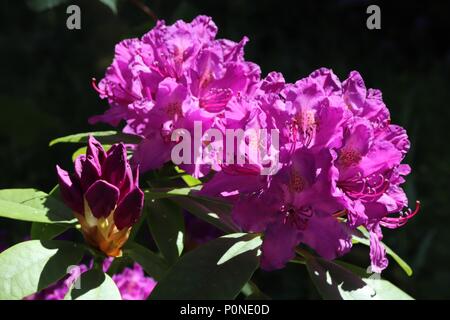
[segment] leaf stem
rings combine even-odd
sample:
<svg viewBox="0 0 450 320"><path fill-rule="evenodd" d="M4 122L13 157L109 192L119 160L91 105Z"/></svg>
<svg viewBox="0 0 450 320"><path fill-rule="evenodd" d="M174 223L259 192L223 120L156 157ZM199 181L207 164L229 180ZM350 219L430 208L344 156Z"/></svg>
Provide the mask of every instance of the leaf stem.
<svg viewBox="0 0 450 320"><path fill-rule="evenodd" d="M296 257L288 262L292 263L306 265L306 260L301 257Z"/></svg>
<svg viewBox="0 0 450 320"><path fill-rule="evenodd" d="M304 260L313 259L314 257L311 253L306 250L302 248L296 248L296 253L300 255L300 256L304 258Z"/></svg>

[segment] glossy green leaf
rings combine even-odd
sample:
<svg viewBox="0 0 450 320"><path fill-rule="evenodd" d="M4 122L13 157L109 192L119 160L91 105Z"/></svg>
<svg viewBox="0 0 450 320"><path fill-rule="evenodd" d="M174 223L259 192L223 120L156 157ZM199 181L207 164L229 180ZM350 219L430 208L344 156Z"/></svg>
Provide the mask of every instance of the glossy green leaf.
<svg viewBox="0 0 450 320"><path fill-rule="evenodd" d="M154 188L145 191L145 198L147 202L153 201L159 199L169 198L183 209L185 209L199 218L217 227L226 233L230 233L237 232L239 229L234 223L231 218L231 205L218 198L213 198L197 195L202 186L194 186L196 187L178 188Z"/></svg>
<svg viewBox="0 0 450 320"><path fill-rule="evenodd" d="M148 201L165 198L169 198L177 196L189 196L193 191L197 191L201 189L201 186L194 186L196 187L176 188L153 188L149 190L145 190L145 197L147 201Z"/></svg>
<svg viewBox="0 0 450 320"><path fill-rule="evenodd" d="M262 246L262 240L260 236L256 236L252 239L248 240L244 239L233 244L221 258L216 264L220 265L248 251L252 251ZM226 235L221 238L232 238L237 236L235 235L239 235L237 238L241 238L240 237L240 234L234 234L230 235Z"/></svg>
<svg viewBox="0 0 450 320"><path fill-rule="evenodd" d="M181 177L188 187L192 187L197 186L202 184L202 182L198 179L194 177L189 174L185 173L185 171L176 166L175 167L176 172L181 173L182 173Z"/></svg>
<svg viewBox="0 0 450 320"><path fill-rule="evenodd" d="M64 232L70 228L74 226L75 225L65 224L53 224L41 223L33 222L31 228L31 233L30 235L32 240L51 240L53 239Z"/></svg>
<svg viewBox="0 0 450 320"><path fill-rule="evenodd" d="M121 300L121 296L120 292L115 283L110 276L101 271L97 269L92 269L80 275L80 277L69 290L64 299L67 300Z"/></svg>
<svg viewBox="0 0 450 320"><path fill-rule="evenodd" d="M412 268L396 253L389 247L384 243L382 242L383 246L385 247L386 253L392 257L397 263L405 272L408 276L412 276L413 272ZM370 236L368 232L365 228L359 226L358 230L363 234L361 235L363 236L353 235L352 239L354 243L359 243L370 247L370 242L369 238Z"/></svg>
<svg viewBox="0 0 450 320"><path fill-rule="evenodd" d="M369 273L364 269L346 262L336 260L335 263L349 270L359 276L374 289L383 300L412 300L413 298L407 294L387 280L381 277L379 274Z"/></svg>
<svg viewBox="0 0 450 320"><path fill-rule="evenodd" d="M117 14L117 0L98 0L102 3L111 9L114 14Z"/></svg>
<svg viewBox="0 0 450 320"><path fill-rule="evenodd" d="M160 280L167 271L169 267L165 260L145 247L141 245L134 242L128 241L123 250L123 254L128 257L140 264L146 272L146 273L152 277L156 280Z"/></svg>
<svg viewBox="0 0 450 320"><path fill-rule="evenodd" d="M316 257L307 257L306 262L307 268L311 278L317 289L324 299L335 300L385 300L396 299L401 300L403 299L408 300L412 299L411 297L388 281L380 278L377 274L367 275L358 275L355 271L356 269L350 270L349 266L344 266L335 262L329 261Z"/></svg>
<svg viewBox="0 0 450 320"><path fill-rule="evenodd" d="M43 192L35 189L4 189L0 191L0 217L4 217L12 219L34 222L49 223L73 223L76 221L70 209L63 203L53 196L50 196Z"/></svg>
<svg viewBox="0 0 450 320"><path fill-rule="evenodd" d="M256 236L252 234L237 234L219 238L205 244L185 254L174 264L163 278L158 284L150 296L151 299L234 299L252 276L259 264L259 249L249 250L234 256L219 264L223 256L230 252L230 250L237 242L253 242Z"/></svg>
<svg viewBox="0 0 450 320"><path fill-rule="evenodd" d="M245 284L241 291L245 297L245 300L269 300L270 298L269 296L264 293L258 288L254 282L250 281L249 282Z"/></svg>
<svg viewBox="0 0 450 320"><path fill-rule="evenodd" d="M140 142L142 138L139 136L112 131L100 131L96 132L92 132L80 133L66 136L57 138L53 140L49 143L49 147L59 143L87 143L89 135L94 136L100 143L105 144L112 144L120 142L126 143L135 144Z"/></svg>
<svg viewBox="0 0 450 320"><path fill-rule="evenodd" d="M147 218L147 222L153 238L155 241L159 249L169 264L173 264L181 255L184 248L184 219L180 207L178 206L169 199L161 199L157 200L146 202Z"/></svg>
<svg viewBox="0 0 450 320"><path fill-rule="evenodd" d="M183 197L174 197L170 199L181 207L197 217L215 226L226 233L231 233L236 232L239 230L232 220L230 214L231 208L229 205L222 203L218 203L214 201L210 201L203 199L199 198Z"/></svg>
<svg viewBox="0 0 450 320"><path fill-rule="evenodd" d="M67 274L68 268L78 264L82 258L84 253L84 248L74 243L63 241L48 241L30 240L13 246L0 254L0 300L11 299L21 299L47 287Z"/></svg>
<svg viewBox="0 0 450 320"><path fill-rule="evenodd" d="M107 274L112 277L114 275L120 273L126 268L133 264L135 262L131 258L125 255L120 256L122 257L118 257L114 258L112 262L106 271Z"/></svg>

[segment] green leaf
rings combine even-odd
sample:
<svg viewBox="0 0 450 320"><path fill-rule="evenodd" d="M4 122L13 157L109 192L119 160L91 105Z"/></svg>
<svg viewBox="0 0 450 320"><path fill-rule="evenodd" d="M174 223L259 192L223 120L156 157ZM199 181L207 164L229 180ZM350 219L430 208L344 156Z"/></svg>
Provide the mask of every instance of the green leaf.
<svg viewBox="0 0 450 320"><path fill-rule="evenodd" d="M63 203L53 196L50 196L43 192L35 189L4 189L0 191L0 216L12 219L34 222L49 223L73 223L76 221L70 209Z"/></svg>
<svg viewBox="0 0 450 320"><path fill-rule="evenodd" d="M396 253L389 247L384 243L382 241L382 244L385 248L387 254L391 256L397 263L405 272L408 276L412 276L413 272L412 268ZM368 232L365 228L359 226L358 230L362 233L363 237L357 235L353 235L351 240L355 243L359 243L370 247L370 242L369 238L370 236Z"/></svg>
<svg viewBox="0 0 450 320"><path fill-rule="evenodd" d="M248 251L252 251L258 248L262 245L262 240L260 236L257 236L250 240L237 241L239 242L234 243L220 259L216 264L220 265ZM226 235L222 237L225 238L234 238L235 236L240 234L233 234L231 235Z"/></svg>
<svg viewBox="0 0 450 320"><path fill-rule="evenodd" d="M391 299L392 300L412 300L413 298L407 294L387 280L382 278L376 274L371 274L367 273L365 269L351 264L346 262L336 260L335 263L351 271L359 276L374 289L383 300Z"/></svg>
<svg viewBox="0 0 450 320"><path fill-rule="evenodd" d="M188 187L192 187L197 186L202 184L202 183L199 179L195 178L189 174L186 173L186 174L181 175L181 177ZM177 166L175 166L175 169L177 173L185 173L185 171L181 169Z"/></svg>
<svg viewBox="0 0 450 320"><path fill-rule="evenodd" d="M150 201L146 203L148 225L152 235L159 249L169 264L173 264L181 255L184 248L184 220L182 212L178 206L168 199L160 199L158 200Z"/></svg>
<svg viewBox="0 0 450 320"><path fill-rule="evenodd" d="M53 224L41 223L33 222L31 228L31 239L36 240L51 240L55 238L57 236L61 234L73 226L74 225L66 224Z"/></svg>
<svg viewBox="0 0 450 320"><path fill-rule="evenodd" d="M124 247L123 252L124 256L127 256L141 265L148 275L149 275L158 281L161 279L168 269L169 267L165 260L151 251L145 247L129 240Z"/></svg>
<svg viewBox="0 0 450 320"><path fill-rule="evenodd" d="M80 133L62 137L53 140L49 143L49 147L59 143L87 143L89 135L94 136L100 143L105 144L112 144L120 142L132 144L136 144L140 142L142 138L139 136L128 134L123 133L119 133L115 131L100 131L96 132L92 132Z"/></svg>
<svg viewBox="0 0 450 320"><path fill-rule="evenodd" d="M145 197L147 201L149 201L157 199L169 198L177 196L189 196L193 191L197 191L201 189L201 186L194 186L196 187L176 188L153 188L149 190L145 190Z"/></svg>
<svg viewBox="0 0 450 320"><path fill-rule="evenodd" d="M184 174L186 175L182 175L181 177L186 184L190 187L197 186L197 185L201 185L202 183L201 181L188 174Z"/></svg>
<svg viewBox="0 0 450 320"><path fill-rule="evenodd" d="M119 1L115 0L98 0L102 3L107 6L112 10L114 14L117 14L117 2Z"/></svg>
<svg viewBox="0 0 450 320"><path fill-rule="evenodd" d="M82 258L84 253L84 248L74 243L63 241L46 241L32 240L17 244L1 253L0 256L0 300L11 299L21 299L45 288L57 281L67 274L69 267L78 264Z"/></svg>
<svg viewBox="0 0 450 320"><path fill-rule="evenodd" d="M230 214L232 206L228 203L219 198L215 198L198 195L197 193L203 186L194 186L196 187L178 188L154 188L145 191L145 195L146 203L158 199L169 198L183 209L185 209L199 218L217 227L226 233L231 233L236 232L240 229L234 224Z"/></svg>
<svg viewBox="0 0 450 320"><path fill-rule="evenodd" d="M244 287L241 290L241 291L245 297L245 300L269 300L270 298L257 287L255 283L253 283L250 279L250 281L246 283Z"/></svg>
<svg viewBox="0 0 450 320"><path fill-rule="evenodd" d="M388 300L392 299L403 300L408 300L412 299L411 297L388 281L380 278L377 274L369 275L364 272L364 274L358 275L355 271L358 267L354 266L349 271L349 263L344 267L343 265L316 257L307 257L306 262L307 268L311 278L317 289L324 299L335 300Z"/></svg>
<svg viewBox="0 0 450 320"><path fill-rule="evenodd" d="M221 203L214 201L207 200L202 198L180 197L174 197L170 199L192 214L205 221L215 226L226 233L231 233L236 232L239 230L232 220L230 214L231 210L231 206L225 203Z"/></svg>
<svg viewBox="0 0 450 320"><path fill-rule="evenodd" d="M155 288L150 297L152 299L234 299L252 276L259 264L259 249L249 250L244 251L240 254L230 254L230 252L238 252L230 249L234 247L236 243L243 242L255 242L255 234L236 234L216 239L197 248L183 255L171 268ZM229 255L227 259L221 258L225 255ZM253 247L251 244L248 248Z"/></svg>
<svg viewBox="0 0 450 320"><path fill-rule="evenodd" d="M48 9L50 9L64 3L68 2L68 0L27 0L27 4L29 8L35 11L39 12L44 11Z"/></svg>
<svg viewBox="0 0 450 320"><path fill-rule="evenodd" d="M121 272L126 268L133 264L134 262L130 257L123 255L119 257L114 258L111 264L107 270L107 274L112 277L112 276Z"/></svg>
<svg viewBox="0 0 450 320"><path fill-rule="evenodd" d="M72 286L69 290L64 299L67 300L122 300L120 292L115 283L110 276L101 271L97 269L92 269L82 274L78 280ZM78 289L75 284L79 285Z"/></svg>

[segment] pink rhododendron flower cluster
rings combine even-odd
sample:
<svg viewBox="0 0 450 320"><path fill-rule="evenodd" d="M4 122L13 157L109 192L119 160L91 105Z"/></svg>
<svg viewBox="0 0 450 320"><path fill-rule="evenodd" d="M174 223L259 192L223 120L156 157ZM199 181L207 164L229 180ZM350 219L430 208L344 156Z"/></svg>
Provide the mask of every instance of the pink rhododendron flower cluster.
<svg viewBox="0 0 450 320"><path fill-rule="evenodd" d="M216 128L223 132L229 129L267 129L269 133L267 139L246 137L244 145L266 144L269 158L276 154L278 160L271 175L262 174L268 159L244 152L245 164L215 162L211 167L217 171L201 192L206 195L222 196L234 204L232 214L234 221L246 232L264 232L261 262L263 268L269 270L281 268L295 255L295 247L304 243L326 259L333 259L348 252L352 245L351 236L362 225L370 232L370 254L372 271L381 272L387 265L386 252L381 242L382 236L381 227L395 228L405 224L418 210L403 211L409 204L401 186L410 168L402 162L409 148L409 141L405 129L390 123L390 115L379 90L367 89L359 73L354 71L342 83L331 70L323 68L294 83L286 83L281 73L273 72L261 80L259 66L244 60L243 48L247 37L237 43L229 40L215 40L217 28L209 17L199 16L190 23L179 21L169 27L160 21L155 28L140 39L125 40L117 45L114 61L96 88L102 98L107 98L111 108L104 114L91 118L91 122L103 121L117 126L122 119L126 124L123 132L141 135L144 139L134 150L132 163L145 170L158 168L170 160L171 150L177 142L171 140L171 133L178 128L193 130L194 121L201 121L204 128ZM189 171L200 177L210 166L196 166ZM270 138L274 129L278 134L278 144ZM227 153L224 148L215 151Z"/></svg>
<svg viewBox="0 0 450 320"><path fill-rule="evenodd" d="M401 185L410 170L409 166L401 163L410 147L406 131L399 126L390 124L389 112L382 100L380 91L366 88L359 73L354 72L342 83L331 70L322 68L293 84L280 84L281 76L272 74L261 85L260 94L255 98L258 102L257 120L249 117L248 124L263 120L280 129L280 169L274 176L261 176L256 165L244 165L232 171L222 170L201 190L205 194L224 196L234 202L233 219L247 232L265 232L261 263L263 268L268 270L280 268L295 255L295 247L301 243L308 245L324 258L333 259L349 251L352 245L351 237L357 227L364 226L370 233L372 271L379 272L387 267L386 251L380 242L382 238L381 227L395 228L402 225L418 211L401 212L409 205ZM399 217L390 216L399 213Z"/></svg>
<svg viewBox="0 0 450 320"><path fill-rule="evenodd" d="M224 118L224 113L229 102L243 94L251 94L255 89L260 77L260 68L255 64L244 60L243 48L248 39L244 37L239 43L223 39L215 39L217 27L209 17L199 16L190 23L179 21L168 27L162 20L149 32L140 39L128 39L117 44L115 57L105 76L96 87L102 98L107 98L111 107L105 114L90 118L91 123L102 121L117 126L122 119L127 123L124 132L141 135L145 139L137 146L132 160L139 164L142 171L158 168L170 160L171 151L176 142L171 141L171 133L178 128L193 130L193 121L201 121L204 129L217 126L218 121ZM197 167L196 176L202 174Z"/></svg>

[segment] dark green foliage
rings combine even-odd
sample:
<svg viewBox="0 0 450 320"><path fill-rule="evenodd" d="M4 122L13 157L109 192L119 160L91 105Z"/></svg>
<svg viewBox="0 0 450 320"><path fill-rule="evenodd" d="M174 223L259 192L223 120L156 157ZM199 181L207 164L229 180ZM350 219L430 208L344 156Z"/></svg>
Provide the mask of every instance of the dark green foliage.
<svg viewBox="0 0 450 320"><path fill-rule="evenodd" d="M414 168L408 179L407 189L412 205L417 198L422 202L422 212L395 235L385 231L384 241L409 263L415 273L409 279L392 259L385 277L416 298L450 298L449 280L450 206L450 151L447 147L450 92L450 44L445 38L450 30L448 19L450 4L443 1L428 3L382 1L382 30L370 31L365 27L365 1L257 1L165 1L145 1L159 17L171 22L179 18L191 19L198 14L211 15L220 28L220 36L238 40L246 34L251 40L246 49L247 57L261 65L264 75L273 70L282 71L288 81L295 81L321 66L330 67L342 78L355 69L361 72L368 86L381 89L386 103L390 108L393 122L407 127L413 146L406 162ZM140 36L154 25L154 21L130 1L121 1L117 15L99 1L75 1L82 10L82 30L69 31L66 27L65 4L39 13L30 10L25 1L8 0L0 2L0 69L0 120L0 188L22 188L31 186L48 192L57 183L53 165L58 163L67 168L71 160L70 154L80 146L60 143L48 150L48 142L54 138L78 132L114 130L106 125L89 126L87 120L89 116L103 112L108 104L100 100L90 85L91 77L101 78L112 57L115 43L125 38ZM317 296L304 268L290 264L285 270L269 273L257 271L254 280L263 291L273 298L311 298ZM9 240L17 243L30 231L28 226L1 219L0 228L14 228ZM367 247L359 246L345 259L359 265L368 265Z"/></svg>

